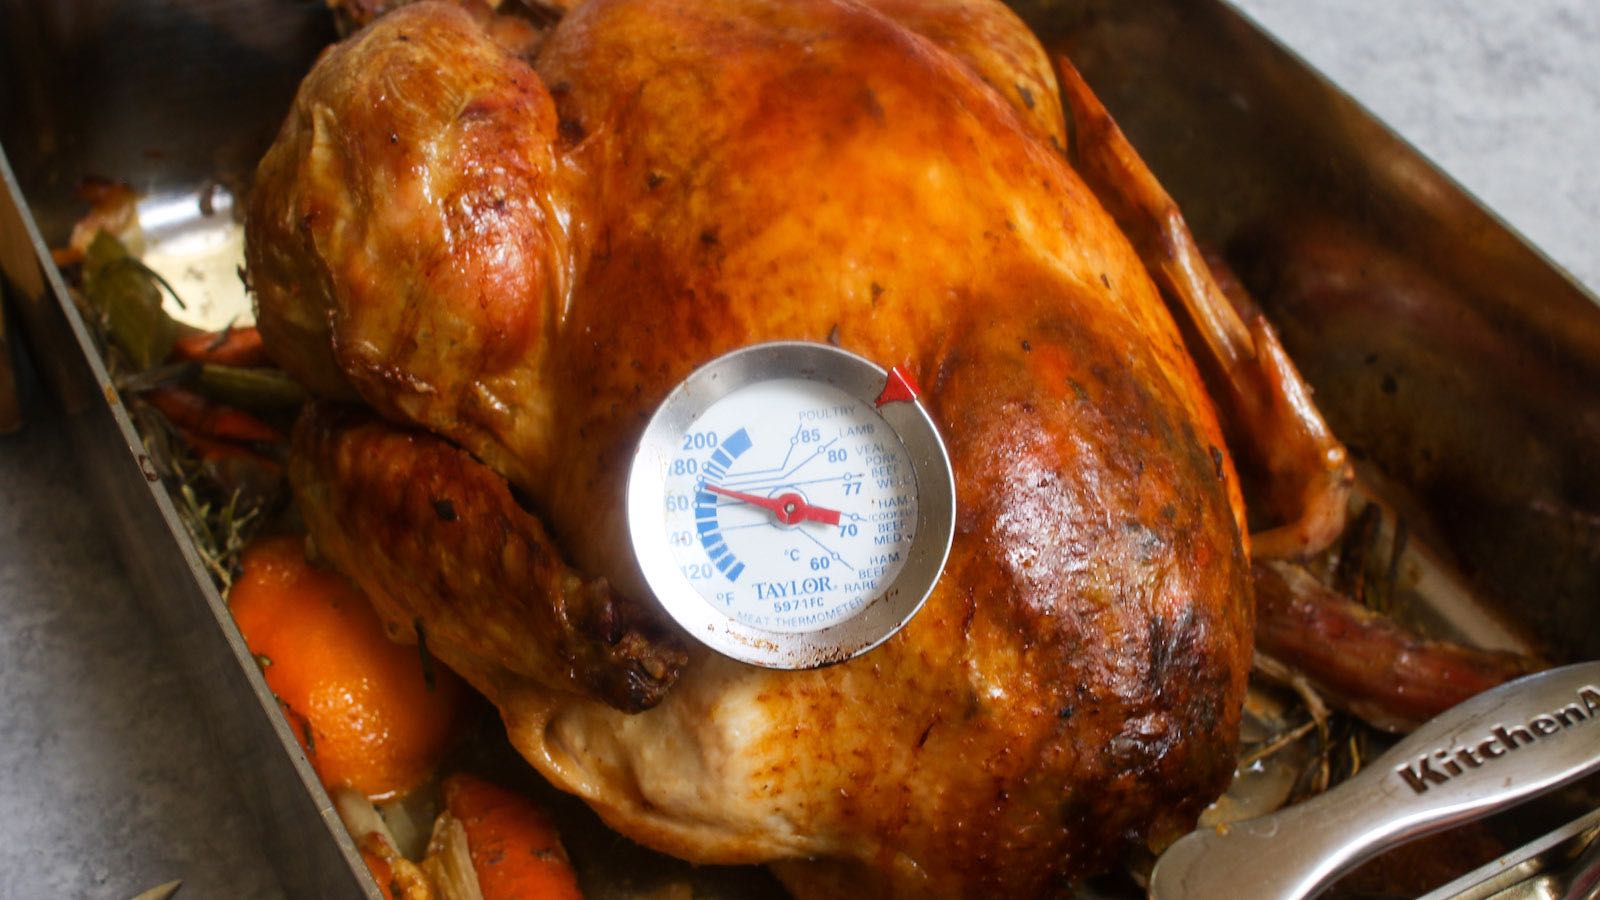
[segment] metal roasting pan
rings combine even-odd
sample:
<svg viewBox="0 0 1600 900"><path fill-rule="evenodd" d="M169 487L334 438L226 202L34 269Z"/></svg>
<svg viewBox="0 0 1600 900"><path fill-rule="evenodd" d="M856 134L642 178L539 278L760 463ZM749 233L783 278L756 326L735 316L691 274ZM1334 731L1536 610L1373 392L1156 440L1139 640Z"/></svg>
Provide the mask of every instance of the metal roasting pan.
<svg viewBox="0 0 1600 900"><path fill-rule="evenodd" d="M1380 480L1448 569L1488 603L1421 613L1436 630L1511 644L1532 642L1558 661L1600 657L1600 304L1356 104L1221 0L1017 0L1016 6L1050 48L1070 54L1179 202L1200 239L1224 254L1274 319L1334 428L1349 444L1366 479ZM115 529L120 554L153 617L194 679L201 718L262 827L262 842L292 897L378 896L179 523L50 257L83 210L73 191L89 175L125 180L144 195L151 226L174 240L205 241L234 226L225 208L199 198L238 195L281 121L296 85L333 32L320 3L302 0L0 0L0 268L34 361L66 411L82 465ZM575 801L550 796L588 890L613 897L686 876L711 896L760 895L776 887L760 870L689 869L606 833Z"/></svg>

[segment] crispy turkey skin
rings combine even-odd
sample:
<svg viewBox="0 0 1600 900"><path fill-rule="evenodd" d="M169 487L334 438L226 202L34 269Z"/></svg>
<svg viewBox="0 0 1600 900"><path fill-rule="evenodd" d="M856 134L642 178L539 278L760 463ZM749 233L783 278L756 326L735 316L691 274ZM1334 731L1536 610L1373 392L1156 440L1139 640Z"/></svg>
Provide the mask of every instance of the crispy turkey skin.
<svg viewBox="0 0 1600 900"><path fill-rule="evenodd" d="M320 58L258 173L247 220L248 264L264 338L280 363L324 397L299 423L290 473L312 537L402 635L423 626L431 649L495 701L520 752L556 785L582 796L621 833L696 862L768 863L802 896L1047 894L1113 864L1131 844L1160 843L1182 832L1230 780L1251 647L1252 616L1241 499L1213 410L1168 313L1133 249L1068 163L1055 79L1036 40L1006 8L990 0L589 0L565 15L528 63L506 52L460 7L426 1L388 14ZM654 406L692 369L729 349L774 339L828 340L915 376L951 451L960 517L948 567L920 615L881 648L845 664L801 673L758 670L693 648L662 621L630 554L621 501L634 444ZM494 478L516 486L528 510L493 488Z"/></svg>

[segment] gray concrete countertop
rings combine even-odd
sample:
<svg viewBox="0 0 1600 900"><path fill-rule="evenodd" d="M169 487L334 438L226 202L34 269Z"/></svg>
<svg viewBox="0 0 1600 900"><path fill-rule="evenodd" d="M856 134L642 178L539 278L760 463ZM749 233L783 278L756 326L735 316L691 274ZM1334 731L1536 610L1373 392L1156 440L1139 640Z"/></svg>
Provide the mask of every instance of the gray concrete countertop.
<svg viewBox="0 0 1600 900"><path fill-rule="evenodd" d="M1394 129L1596 294L1600 292L1600 91L1600 4L1587 0L1449 0L1431 3L1403 0L1231 0Z"/></svg>
<svg viewBox="0 0 1600 900"><path fill-rule="evenodd" d="M139 607L70 456L63 429L42 398L34 396L24 433L0 439L0 772L0 897L129 897L161 882L182 877L186 898L274 898L282 893L256 846L222 760L212 758L190 719L186 692ZM1600 153L1600 5L1590 0L1449 0L1428 4L1387 0L1236 0L1244 9L1367 105L1593 290L1600 288L1600 182L1591 167Z"/></svg>

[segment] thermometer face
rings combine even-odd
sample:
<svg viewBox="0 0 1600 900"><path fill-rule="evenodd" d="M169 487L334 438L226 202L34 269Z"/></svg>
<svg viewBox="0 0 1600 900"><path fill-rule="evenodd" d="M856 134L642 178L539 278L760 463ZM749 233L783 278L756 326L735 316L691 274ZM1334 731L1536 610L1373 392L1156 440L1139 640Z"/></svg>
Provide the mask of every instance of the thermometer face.
<svg viewBox="0 0 1600 900"><path fill-rule="evenodd" d="M725 655L770 668L805 668L839 661L867 651L893 634L920 608L942 571L954 530L954 490L948 459L937 431L906 379L836 347L805 343L775 343L737 350L701 367L667 397L646 428L631 469L628 492L629 529L643 578L662 605L692 635Z"/></svg>
<svg viewBox="0 0 1600 900"><path fill-rule="evenodd" d="M823 382L789 377L741 387L712 405L685 433L669 465L663 509L671 548L683 576L704 600L740 622L779 632L816 631L851 617L882 592L900 572L916 534L917 482L907 451L886 421L867 403Z"/></svg>

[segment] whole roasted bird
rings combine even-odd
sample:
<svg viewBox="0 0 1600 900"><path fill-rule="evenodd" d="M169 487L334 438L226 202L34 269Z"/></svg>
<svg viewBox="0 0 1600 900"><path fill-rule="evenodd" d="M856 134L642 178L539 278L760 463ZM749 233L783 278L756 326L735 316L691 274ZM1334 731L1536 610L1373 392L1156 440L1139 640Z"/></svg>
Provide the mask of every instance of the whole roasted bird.
<svg viewBox="0 0 1600 900"><path fill-rule="evenodd" d="M767 863L800 895L1044 893L1110 865L1132 845L1158 845L1184 831L1230 780L1252 643L1251 585L1243 502L1212 394L1262 477L1277 527L1257 541L1286 555L1337 533L1348 469L1264 321L1230 305L1200 261L1179 217L1069 66L1061 72L1077 135L1071 164L1057 78L1036 38L996 0L587 0L540 36L453 4L426 1L390 12L321 57L258 174L248 216L248 262L263 334L277 360L324 398L298 425L291 477L319 550L367 591L399 639L420 639L499 706L516 747L553 783L582 797L621 833L694 862ZM881 648L843 665L798 673L755 669L695 648L668 625L639 579L624 529L622 493L634 444L654 406L695 367L737 346L775 339L831 341L916 377L951 450L960 514L948 567L921 614ZM1214 387L1209 395L1156 285L1169 293Z"/></svg>

